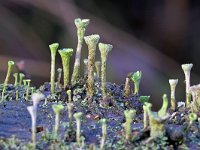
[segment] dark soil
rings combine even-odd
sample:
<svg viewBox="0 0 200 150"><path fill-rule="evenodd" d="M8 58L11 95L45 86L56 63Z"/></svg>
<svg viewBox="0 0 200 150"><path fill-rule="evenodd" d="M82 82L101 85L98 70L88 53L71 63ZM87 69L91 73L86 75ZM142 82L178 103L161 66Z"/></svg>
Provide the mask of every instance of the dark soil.
<svg viewBox="0 0 200 150"><path fill-rule="evenodd" d="M193 149L200 149L200 123L197 121L193 123L189 129L187 129L189 121L187 115L191 112L187 109L181 106L175 113L169 110L171 116L167 121L166 126L167 132L166 137L161 137L155 140L149 140L150 135L149 129L143 130L143 113L142 104L138 99L138 95L131 95L127 98L123 97L123 86L119 86L111 83L107 83L107 91L108 95L107 99L101 100L100 83L96 82L95 85L95 89L96 93L91 102L87 102L86 91L86 86L81 82L73 87L69 87L72 91L72 96L74 108L73 112L83 112L83 118L81 124L82 135L85 139L85 149L91 148L92 144L99 145L101 138L101 123L98 121L102 118L106 118L108 122L107 125L107 140L105 149L182 149L186 148ZM59 139L53 140L48 137L53 130L55 115L52 109L52 105L56 103L61 103L66 106L68 99L66 92L61 88L57 87L55 96L50 95L50 87L49 83L45 83L39 90L44 93L47 99L39 103L37 115L37 140L38 142L37 149L60 149L64 145L72 144L71 150L76 140L76 123L74 119L72 123L72 128L69 127L69 121L67 111L67 106L62 113L60 119ZM5 143L10 144L9 139L14 135L18 138L13 140L17 143L17 139L21 140L16 144L14 149L20 148L31 142L31 118L26 107L32 105L32 102L24 99L25 92L27 87L16 87L9 85L7 89L7 99L0 106L0 138L1 136L0 148L5 150ZM126 141L124 137L124 133L122 124L125 122L124 113L126 109L136 109L136 116L133 121L132 128L133 133L131 141ZM15 94L17 88L20 94L19 100L15 100Z"/></svg>

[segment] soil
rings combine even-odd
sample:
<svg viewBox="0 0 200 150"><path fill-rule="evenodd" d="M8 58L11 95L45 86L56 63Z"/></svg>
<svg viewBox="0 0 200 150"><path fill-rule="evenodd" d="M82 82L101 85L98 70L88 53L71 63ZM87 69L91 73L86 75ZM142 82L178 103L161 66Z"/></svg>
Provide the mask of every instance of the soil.
<svg viewBox="0 0 200 150"><path fill-rule="evenodd" d="M105 118L107 119L107 140L104 148L108 149L183 149L189 148L190 149L200 149L200 120L194 122L188 129L189 123L188 115L190 110L180 106L177 111L168 110L171 115L166 124L166 136L155 139L150 139L150 128L143 130L143 111L142 104L139 100L139 96L131 94L127 99L123 95L123 85L121 86L111 83L107 83L107 90L108 96L103 99L100 90L100 83L95 81L95 95L90 103L87 101L86 92L86 87L84 81L79 81L79 84L68 88L72 90L73 109L73 113L78 112L82 112L83 114L81 125L81 134L84 138L84 145L81 149L91 149L99 147L102 135L100 119ZM32 102L28 100L25 100L25 95L27 86L19 86L15 87L12 85L8 85L6 95L6 100L0 104L0 149L25 149L30 147L31 137L31 117L27 110L27 106L31 106ZM66 91L58 85L56 89L55 95L50 95L50 87L49 83L44 83L38 90L46 96L46 100L40 102L38 106L37 117L37 144L36 149L78 149L78 145L76 143L76 123L73 118L72 127L69 126L69 121L66 106L65 109L61 114L60 119L59 138L55 139L51 135L55 121L55 115L52 109L53 104L61 103L65 106L67 105L68 99ZM136 109L136 116L133 120L132 127L132 139L129 141L125 140L124 132L122 124L125 122L124 111L127 109ZM19 100L16 100L16 90L19 90ZM3 84L0 87L0 93L2 90Z"/></svg>

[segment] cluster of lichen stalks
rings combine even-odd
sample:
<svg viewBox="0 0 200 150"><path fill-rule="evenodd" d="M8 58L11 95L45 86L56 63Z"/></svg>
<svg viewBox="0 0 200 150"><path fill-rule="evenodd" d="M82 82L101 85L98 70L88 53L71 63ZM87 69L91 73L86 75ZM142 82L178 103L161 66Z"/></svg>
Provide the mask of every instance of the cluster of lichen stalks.
<svg viewBox="0 0 200 150"><path fill-rule="evenodd" d="M25 100L29 101L30 95L30 94L32 95L35 91L35 87L31 87L31 80L29 79L25 79L25 75L22 73L14 73L13 76L15 80L14 82L15 94L15 99L18 100L21 98L21 99L25 99ZM8 68L6 77L4 82L2 91L1 96L0 103L1 103L6 99L12 100L13 98L14 97L9 97L9 94L6 93L12 71L12 69L15 63L13 62L15 61L8 61Z"/></svg>
<svg viewBox="0 0 200 150"><path fill-rule="evenodd" d="M70 85L74 85L79 82L80 76L80 70L81 50L84 40L88 47L88 60L84 59L85 68L84 77L86 77L87 99L91 100L94 96L94 83L95 75L101 82L101 89L102 99L107 98L106 85L106 65L108 53L110 52L113 47L109 44L98 43L100 36L96 34L88 36L84 36L86 28L89 23L89 19L83 19L79 19L75 19L75 24L77 28L78 43L77 48L75 59L74 67L70 83L70 72L69 74L70 66L70 58L73 53L73 48L66 48L58 50L59 44L55 43L50 45L51 57L51 79L50 77L51 92L52 96L55 92L55 62L57 51L58 51L60 55L62 60L63 68L63 88L66 92L68 96L68 101L67 106L69 122L70 126L72 126L72 116L74 116L77 125L76 134L76 141L78 146L81 147L84 141L81 135L81 121L82 113L78 112L73 115L72 112L73 107L73 102L71 99L71 90L69 89ZM151 109L152 105L149 101L150 96L140 96L139 99L143 104L144 115L143 118L143 129L150 127L150 138L154 138L161 137L165 135L165 121L169 118L169 114L167 113L168 103L167 95L165 93L163 96L163 104L161 108L158 112L153 112ZM182 68L185 74L186 86L186 107L191 109L193 113L189 116L191 122L197 118L196 112L197 113L200 107L200 85L190 86L190 72L193 65L191 64L183 64ZM32 120L32 142L35 149L36 143L36 130L37 110L37 106L40 100L44 99L44 94L37 92L32 94L32 98L33 106L28 106L27 108L31 116ZM125 98L131 96L130 83L131 79L134 83L134 94L137 95L139 94L139 88L140 82L142 75L141 71L137 71L137 72L129 74L126 80L123 92ZM125 110L124 114L126 121L123 125L124 127L124 136L127 141L129 141L133 138L131 125L136 114L136 110L132 109L129 110ZM53 132L56 138L58 138L59 123L61 110L64 110L64 106L61 104L56 104L52 106L55 115L56 113L54 130ZM178 79L170 79L169 81L171 89L171 110L176 111L175 88L178 82ZM15 86L21 86L23 81L24 81L25 86L27 82L27 91L26 95L28 100L29 98L30 80L23 80L24 74L14 74L15 80ZM1 96L1 101L5 100L4 94L5 95L14 62L9 60L8 65L8 70L6 78L4 83L3 90ZM102 136L101 140L100 149L104 149L104 147L107 137L107 120L104 118L101 119L102 127ZM95 58L97 43L101 54L101 61L95 61ZM58 77L58 84L59 84L61 76L62 69L58 69L59 74ZM18 83L18 75L20 79ZM96 72L94 71L96 66ZM191 100L191 95L192 97L192 103Z"/></svg>

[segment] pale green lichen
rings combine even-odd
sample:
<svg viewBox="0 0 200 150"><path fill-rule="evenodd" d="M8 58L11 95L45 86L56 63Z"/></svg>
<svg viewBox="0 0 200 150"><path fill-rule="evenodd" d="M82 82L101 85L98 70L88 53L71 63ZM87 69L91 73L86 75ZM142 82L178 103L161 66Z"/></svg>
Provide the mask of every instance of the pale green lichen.
<svg viewBox="0 0 200 150"><path fill-rule="evenodd" d="M67 103L68 114L69 122L69 126L71 129L72 125L72 116L73 104L71 103Z"/></svg>
<svg viewBox="0 0 200 150"><path fill-rule="evenodd" d="M77 28L77 33L78 41L76 53L74 67L71 81L72 85L74 85L78 79L80 74L80 67L81 51L83 43L83 39L85 34L85 31L87 27L89 24L90 20L88 19L84 19L76 18L75 21L74 21Z"/></svg>
<svg viewBox="0 0 200 150"><path fill-rule="evenodd" d="M22 86L22 83L25 76L23 73L19 73L19 86Z"/></svg>
<svg viewBox="0 0 200 150"><path fill-rule="evenodd" d="M200 84L192 86L191 86L189 90L189 91L192 95L192 102L190 106L191 106L192 113L193 112L198 113L200 109Z"/></svg>
<svg viewBox="0 0 200 150"><path fill-rule="evenodd" d="M4 97L8 83L10 79L10 74L11 76L12 69L15 63L13 62L15 61L8 61L8 68L6 77L4 82L3 89L1 97L1 101L5 100L4 99Z"/></svg>
<svg viewBox="0 0 200 150"><path fill-rule="evenodd" d="M88 54L88 71L87 86L87 96L91 98L93 97L94 93L94 69L95 61L96 47L98 42L100 38L100 36L96 34L88 36L86 36L84 37L86 44L87 44L89 53Z"/></svg>
<svg viewBox="0 0 200 150"><path fill-rule="evenodd" d="M32 133L32 143L34 147L35 150L36 142L36 118L37 120L36 110L34 106L28 106L27 109L31 116L32 124L32 129L31 127Z"/></svg>
<svg viewBox="0 0 200 150"><path fill-rule="evenodd" d="M131 132L132 133L131 127L132 121L136 114L136 110L132 109L130 110L125 110L124 113L126 120L127 121L123 124L125 131L125 136L126 140L130 141L131 139L131 134L132 136Z"/></svg>
<svg viewBox="0 0 200 150"><path fill-rule="evenodd" d="M137 94L139 94L139 88L142 75L142 72L140 71L136 71L138 72L133 73L130 75L130 79L134 82L134 92L135 96Z"/></svg>
<svg viewBox="0 0 200 150"><path fill-rule="evenodd" d="M63 67L63 71L64 75L63 76L64 88L69 87L69 73L70 67L69 69L70 63L70 59L73 53L73 49L69 48L64 48L66 49L59 50L59 54L61 55Z"/></svg>
<svg viewBox="0 0 200 150"><path fill-rule="evenodd" d="M58 43L54 43L50 45L49 46L51 53L51 75L50 79L51 89L51 94L54 94L55 90L55 65L56 59L55 61L56 58L57 50L59 46L59 44Z"/></svg>
<svg viewBox="0 0 200 150"><path fill-rule="evenodd" d="M108 53L112 50L113 46L109 44L99 43L99 48L101 55L101 88L102 96L105 97L106 97L106 71L107 61Z"/></svg>
<svg viewBox="0 0 200 150"><path fill-rule="evenodd" d="M63 68L58 68L57 71L57 85L56 83L57 89L59 87L61 83L62 69Z"/></svg>
<svg viewBox="0 0 200 150"><path fill-rule="evenodd" d="M84 79L86 79L88 74L88 59L84 59L83 61L84 65Z"/></svg>
<svg viewBox="0 0 200 150"><path fill-rule="evenodd" d="M53 110L56 116L55 117L55 121L54 132L56 139L57 137L59 128L60 114L61 112L64 108L65 107L61 104L54 104L52 107Z"/></svg>
<svg viewBox="0 0 200 150"><path fill-rule="evenodd" d="M189 63L191 64L182 64L182 68L184 72L185 76L186 88L186 107L190 107L191 98L191 94L189 93L190 83L190 76L191 70L193 66L193 64Z"/></svg>
<svg viewBox="0 0 200 150"><path fill-rule="evenodd" d="M176 85L178 84L178 79L169 79L169 81L171 92L171 109L175 111L176 107L176 103L175 94Z"/></svg>
<svg viewBox="0 0 200 150"><path fill-rule="evenodd" d="M18 73L14 73L13 76L15 80L14 85L15 86L19 85L18 84L18 78L19 74Z"/></svg>
<svg viewBox="0 0 200 150"><path fill-rule="evenodd" d="M151 96L140 96L139 99L140 102L143 103L143 127L145 130L148 126L148 114L146 105L148 104L150 97Z"/></svg>
<svg viewBox="0 0 200 150"><path fill-rule="evenodd" d="M164 136L166 132L165 126L164 125L165 121L169 118L169 114L167 113L166 112L168 105L168 101L167 96L165 93L163 96L163 103L161 109L157 112L152 112L151 109L152 105L149 103L147 103L143 106L147 107L144 109L147 109L148 114L149 118L150 129L150 134L151 138L155 138Z"/></svg>
<svg viewBox="0 0 200 150"><path fill-rule="evenodd" d="M73 115L76 121L76 141L81 148L82 139L81 141L81 118L83 114L81 113L83 112L78 112Z"/></svg>
<svg viewBox="0 0 200 150"><path fill-rule="evenodd" d="M36 93L32 95L33 105L34 106L28 106L27 109L31 116L32 124L32 143L35 150L36 142L36 129L37 113L37 106L40 100L44 99L44 95L40 93Z"/></svg>
<svg viewBox="0 0 200 150"><path fill-rule="evenodd" d="M29 94L30 84L31 80L30 79L26 79L28 80L25 80L27 84L26 95L26 99L28 102L29 98Z"/></svg>
<svg viewBox="0 0 200 150"><path fill-rule="evenodd" d="M101 62L100 61L96 61L95 63L96 73L96 78L98 82L100 79L101 66Z"/></svg>
<svg viewBox="0 0 200 150"><path fill-rule="evenodd" d="M100 120L100 121L102 125L102 136L100 148L102 150L104 149L105 143L107 136L107 120L104 118Z"/></svg>
<svg viewBox="0 0 200 150"><path fill-rule="evenodd" d="M127 98L128 97L129 97L131 93L130 86L130 78L126 78L125 84L123 92L124 92L123 95L123 96Z"/></svg>

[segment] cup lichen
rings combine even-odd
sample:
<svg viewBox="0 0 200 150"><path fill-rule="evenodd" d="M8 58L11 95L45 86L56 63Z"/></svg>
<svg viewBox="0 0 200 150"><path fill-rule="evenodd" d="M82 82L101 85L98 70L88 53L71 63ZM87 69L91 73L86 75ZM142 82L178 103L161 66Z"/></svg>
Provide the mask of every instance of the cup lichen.
<svg viewBox="0 0 200 150"><path fill-rule="evenodd" d="M12 70L12 69L15 63L13 62L15 61L8 61L8 68L6 77L4 82L3 89L1 97L1 101L5 100L4 99L4 97L6 90L6 89L8 85L9 79L10 81L10 77Z"/></svg>
<svg viewBox="0 0 200 150"><path fill-rule="evenodd" d="M69 48L65 48L61 50L58 50L60 55L61 55L63 67L63 71L64 75L63 76L64 88L69 87L69 81L70 83L69 78L69 73L70 67L69 69L70 63L70 59L73 53L73 49Z"/></svg>
<svg viewBox="0 0 200 150"><path fill-rule="evenodd" d="M141 71L137 71L137 72L131 74L130 77L131 79L134 83L134 95L139 94L139 88L142 75L142 72Z"/></svg>
<svg viewBox="0 0 200 150"><path fill-rule="evenodd" d="M113 46L109 44L99 43L99 48L101 55L101 88L102 96L105 97L106 97L106 71L107 61L108 53L112 50Z"/></svg>
<svg viewBox="0 0 200 150"><path fill-rule="evenodd" d="M77 33L78 41L76 53L74 67L71 81L73 86L76 82L80 74L80 67L81 51L83 43L83 39L85 34L85 31L87 27L89 24L90 20L88 19L84 19L76 18L74 21L75 24L77 28Z"/></svg>
<svg viewBox="0 0 200 150"><path fill-rule="evenodd" d="M24 79L25 75L23 73L19 73L19 86L22 86L22 83Z"/></svg>
<svg viewBox="0 0 200 150"><path fill-rule="evenodd" d="M83 112L76 112L78 113L74 113L74 115L73 115L76 121L76 141L81 148L82 143L81 145L82 142L81 137L81 118L83 114L81 113Z"/></svg>
<svg viewBox="0 0 200 150"><path fill-rule="evenodd" d="M194 65L190 63L188 64L182 64L182 70L183 70L185 75L186 89L186 106L187 108L190 107L191 95L189 91L190 85L190 76L191 70L193 66Z"/></svg>
<svg viewBox="0 0 200 150"><path fill-rule="evenodd" d="M98 42L100 38L100 36L96 34L92 34L94 35L86 36L84 37L86 44L87 44L89 53L88 54L88 71L87 86L87 96L90 98L92 98L94 94L94 69L95 61L96 47Z"/></svg>
<svg viewBox="0 0 200 150"><path fill-rule="evenodd" d="M14 73L13 76L15 80L14 84L15 88L18 84L18 78L19 74L18 73Z"/></svg>
<svg viewBox="0 0 200 150"><path fill-rule="evenodd" d="M125 136L126 140L130 141L131 140L132 130L131 132L131 127L132 121L136 114L136 110L132 109L130 110L125 110L124 113L126 120L127 121L123 124L125 131Z"/></svg>
<svg viewBox="0 0 200 150"><path fill-rule="evenodd" d="M100 121L102 125L102 136L100 148L102 150L104 149L105 143L107 136L107 120L104 118L100 120Z"/></svg>
<svg viewBox="0 0 200 150"><path fill-rule="evenodd" d="M55 90L55 66L56 58L57 50L59 46L59 44L58 43L54 43L50 45L49 46L51 53L51 75L50 79L51 89L51 94L54 94Z"/></svg>
<svg viewBox="0 0 200 150"><path fill-rule="evenodd" d="M96 73L96 78L98 82L100 79L101 66L101 62L100 61L96 61L95 63Z"/></svg>
<svg viewBox="0 0 200 150"><path fill-rule="evenodd" d="M124 97L126 97L126 98L130 96L131 92L130 87L130 78L127 77L125 82L124 91L124 95L123 93Z"/></svg>
<svg viewBox="0 0 200 150"><path fill-rule="evenodd" d="M152 106L151 103L146 103L145 106L147 110L149 118L150 130L150 134L151 138L155 138L164 136L166 132L165 125L164 126L165 121L169 118L169 114L167 113L166 112L168 105L168 101L167 96L165 93L163 96L163 103L161 109L157 112L152 112L151 109Z"/></svg>
<svg viewBox="0 0 200 150"><path fill-rule="evenodd" d="M178 79L169 79L169 81L171 92L171 109L175 111L176 107L176 103L175 94L175 90L178 83Z"/></svg>
<svg viewBox="0 0 200 150"><path fill-rule="evenodd" d="M54 132L56 139L58 135L59 126L60 118L60 114L63 109L64 111L64 106L61 104L55 104L51 106L53 107L52 108L56 116L55 117L55 121Z"/></svg>

